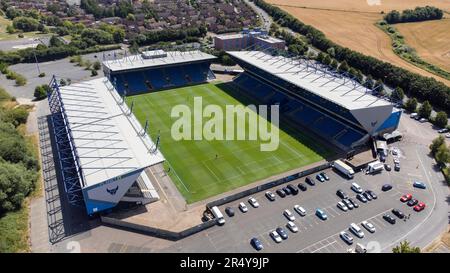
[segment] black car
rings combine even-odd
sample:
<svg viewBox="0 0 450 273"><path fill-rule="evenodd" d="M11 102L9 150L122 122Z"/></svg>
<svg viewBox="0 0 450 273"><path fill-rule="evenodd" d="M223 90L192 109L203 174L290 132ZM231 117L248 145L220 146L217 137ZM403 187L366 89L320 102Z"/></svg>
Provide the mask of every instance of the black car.
<svg viewBox="0 0 450 273"><path fill-rule="evenodd" d="M358 208L359 206L359 204L351 198L348 199L350 203L353 203L351 204L355 207L353 208Z"/></svg>
<svg viewBox="0 0 450 273"><path fill-rule="evenodd" d="M280 227L279 226L276 230L276 232L280 235L283 240L284 240L288 239L288 235L284 229Z"/></svg>
<svg viewBox="0 0 450 273"><path fill-rule="evenodd" d="M398 217L399 219L403 219L405 217L404 213L397 209L392 209L392 213Z"/></svg>
<svg viewBox="0 0 450 273"><path fill-rule="evenodd" d="M400 172L400 165L401 164L398 163L394 164L394 170L398 172L399 170Z"/></svg>
<svg viewBox="0 0 450 273"><path fill-rule="evenodd" d="M275 194L270 191L267 191L265 194L266 197L271 201L275 201Z"/></svg>
<svg viewBox="0 0 450 273"><path fill-rule="evenodd" d="M314 180L313 179L312 180L309 176L305 178L305 182L311 186L314 186L315 184Z"/></svg>
<svg viewBox="0 0 450 273"><path fill-rule="evenodd" d="M366 191L367 192L363 192L362 195L369 201L371 201L372 200L372 196Z"/></svg>
<svg viewBox="0 0 450 273"><path fill-rule="evenodd" d="M321 174L324 179L328 181L329 180L331 179L325 174L327 173L324 172L319 173Z"/></svg>
<svg viewBox="0 0 450 273"><path fill-rule="evenodd" d="M306 191L307 190L307 186L302 183L299 183L298 186L299 189L303 191Z"/></svg>
<svg viewBox="0 0 450 273"><path fill-rule="evenodd" d="M251 239L250 243L257 251L258 249L258 251L263 249L263 246L260 240L254 237L254 238Z"/></svg>
<svg viewBox="0 0 450 273"><path fill-rule="evenodd" d="M391 171L391 166L388 164L384 164L384 167L386 171Z"/></svg>
<svg viewBox="0 0 450 273"><path fill-rule="evenodd" d="M346 205L349 210L352 210L354 207L352 203L347 199L342 199L342 202Z"/></svg>
<svg viewBox="0 0 450 273"><path fill-rule="evenodd" d="M348 196L345 192L340 189L338 190L337 190L336 194L342 199L347 199L348 197Z"/></svg>
<svg viewBox="0 0 450 273"><path fill-rule="evenodd" d="M291 195L292 194L291 190L287 187L283 187L282 189L285 193L287 195Z"/></svg>
<svg viewBox="0 0 450 273"><path fill-rule="evenodd" d="M390 224L394 224L396 223L396 219L392 217L392 216L388 214L384 214L383 217L383 219L390 223Z"/></svg>
<svg viewBox="0 0 450 273"><path fill-rule="evenodd" d="M371 190L367 190L366 192L373 198L371 199L377 199L377 195Z"/></svg>
<svg viewBox="0 0 450 273"><path fill-rule="evenodd" d="M411 207L412 206L414 206L418 204L418 200L416 199L412 199L408 201L407 204L407 205Z"/></svg>
<svg viewBox="0 0 450 273"><path fill-rule="evenodd" d="M233 217L235 214L234 210L232 209L234 208L228 207L225 209L226 214L230 217Z"/></svg>
<svg viewBox="0 0 450 273"><path fill-rule="evenodd" d="M284 198L286 196L285 192L281 189L277 189L276 192L281 198Z"/></svg>
<svg viewBox="0 0 450 273"><path fill-rule="evenodd" d="M293 195L297 195L299 191L296 187L291 184L288 184L287 187L291 192Z"/></svg>
<svg viewBox="0 0 450 273"><path fill-rule="evenodd" d="M386 192L387 191L391 190L392 189L392 185L388 184L384 184L382 187L382 191Z"/></svg>

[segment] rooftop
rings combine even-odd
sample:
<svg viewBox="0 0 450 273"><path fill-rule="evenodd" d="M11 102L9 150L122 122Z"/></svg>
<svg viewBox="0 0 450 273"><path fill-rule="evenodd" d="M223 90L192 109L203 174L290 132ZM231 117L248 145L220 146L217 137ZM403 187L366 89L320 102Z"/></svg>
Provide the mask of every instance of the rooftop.
<svg viewBox="0 0 450 273"><path fill-rule="evenodd" d="M186 51L171 51L165 52L161 50L155 51L147 52L149 54L157 55L153 58L143 58L141 54L127 56L119 59L109 60L103 62L103 65L107 67L110 71L114 72L127 70L131 69L135 69L146 68L164 65L173 64L179 64L188 62L199 61L212 60L217 58L212 55L202 52L198 50ZM160 53L162 52L166 53L166 55Z"/></svg>
<svg viewBox="0 0 450 273"><path fill-rule="evenodd" d="M126 104L121 102L121 98L113 89L111 84L104 77L84 82L74 83L68 86L60 87L60 92L68 122L73 138L73 142L79 158L79 162L83 173L84 187L92 186L141 168L145 168L164 161L164 157L158 150L154 151L154 144L147 134L143 135L143 129L134 116L130 112Z"/></svg>
<svg viewBox="0 0 450 273"><path fill-rule="evenodd" d="M314 61L300 59L288 58L281 56L274 56L262 51L231 51L227 53L234 57L265 71L306 90L350 110L360 109L370 107L386 106L391 104L375 96L371 95L371 90L368 89L350 78L335 74L330 71L324 66Z"/></svg>

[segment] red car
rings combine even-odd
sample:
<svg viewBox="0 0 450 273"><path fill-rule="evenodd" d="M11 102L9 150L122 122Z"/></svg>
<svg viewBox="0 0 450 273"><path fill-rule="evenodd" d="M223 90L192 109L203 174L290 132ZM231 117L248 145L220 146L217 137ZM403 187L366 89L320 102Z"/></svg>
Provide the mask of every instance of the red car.
<svg viewBox="0 0 450 273"><path fill-rule="evenodd" d="M412 195L410 194L407 194L403 195L400 199L401 202L406 202L412 199Z"/></svg>
<svg viewBox="0 0 450 273"><path fill-rule="evenodd" d="M425 203L421 202L417 205L413 207L415 208L413 208L416 212L420 212L421 211L426 207Z"/></svg>

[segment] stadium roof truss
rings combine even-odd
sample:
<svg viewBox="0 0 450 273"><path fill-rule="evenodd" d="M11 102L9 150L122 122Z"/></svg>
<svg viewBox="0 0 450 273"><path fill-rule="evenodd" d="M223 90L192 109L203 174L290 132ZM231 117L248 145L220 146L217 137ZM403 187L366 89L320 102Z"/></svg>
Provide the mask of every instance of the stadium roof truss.
<svg viewBox="0 0 450 273"><path fill-rule="evenodd" d="M52 91L48 96L54 133L62 176L69 203L79 206L85 202L87 191L114 182L119 182L132 174L138 175L145 168L164 161L164 156L158 151L159 137L154 144L147 132L148 127L142 128L125 101L120 97L106 78L102 78L61 87L54 76L50 84ZM113 203L118 202L117 197L95 197L88 197L97 201ZM127 188L121 189L121 193L125 194L131 183Z"/></svg>

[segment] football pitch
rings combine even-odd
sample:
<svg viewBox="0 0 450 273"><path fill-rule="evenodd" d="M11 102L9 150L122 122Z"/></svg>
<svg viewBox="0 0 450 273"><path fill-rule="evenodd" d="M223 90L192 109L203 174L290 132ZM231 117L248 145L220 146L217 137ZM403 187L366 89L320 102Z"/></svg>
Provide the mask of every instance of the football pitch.
<svg viewBox="0 0 450 273"><path fill-rule="evenodd" d="M329 156L331 152L319 146L310 138L298 131L294 134L279 130L279 144L277 149L269 152L260 150L260 144L268 142L259 140L235 140L231 141L223 140L182 140L176 141L171 134L172 125L177 119L170 116L173 107L181 104L186 105L193 110L194 97L202 97L204 107L209 104L219 105L224 110L226 105L241 105L241 103L228 93L221 89L219 84L208 83L199 85L148 93L127 97L128 106L134 101L133 112L143 126L148 118L149 123L148 131L154 142L159 131L160 137L160 149L166 159L165 168L174 182L189 204L248 184L256 181L322 160L324 156ZM247 129L257 124L250 124L247 119L246 124ZM205 118L203 124L209 119ZM250 114L257 115L254 111Z"/></svg>

